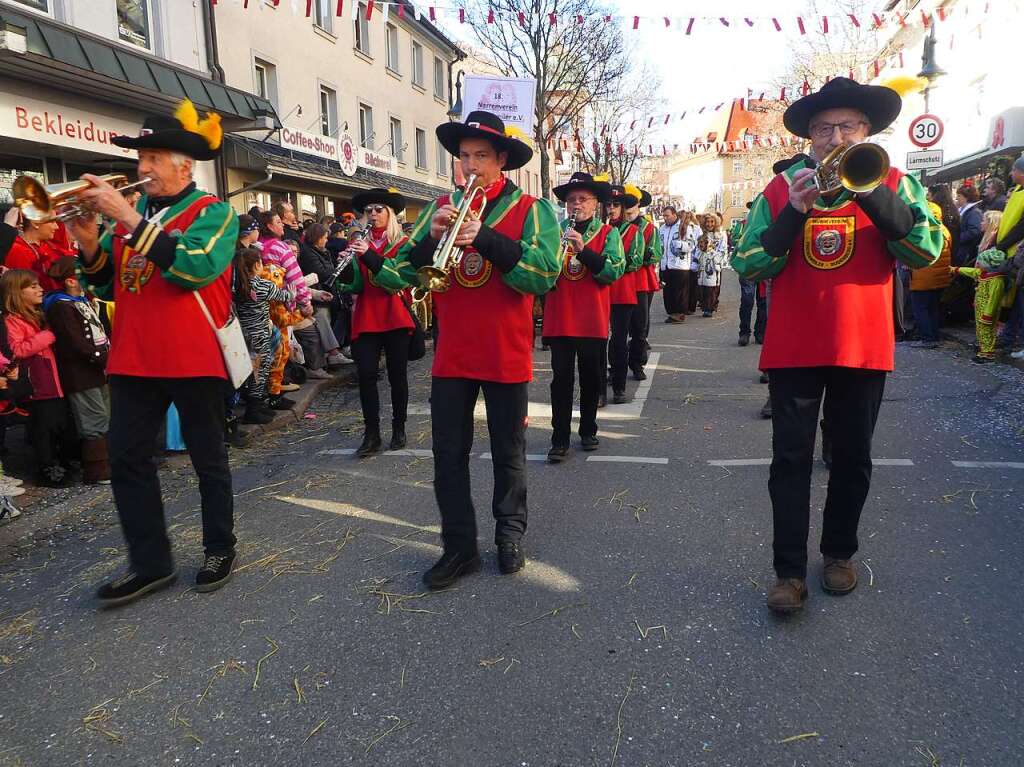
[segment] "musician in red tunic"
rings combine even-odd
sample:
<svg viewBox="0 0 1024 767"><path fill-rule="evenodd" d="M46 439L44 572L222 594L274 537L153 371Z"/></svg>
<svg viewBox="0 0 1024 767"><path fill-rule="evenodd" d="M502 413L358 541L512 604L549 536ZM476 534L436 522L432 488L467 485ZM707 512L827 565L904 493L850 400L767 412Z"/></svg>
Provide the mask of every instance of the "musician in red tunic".
<svg viewBox="0 0 1024 767"><path fill-rule="evenodd" d="M643 319L644 323L642 336L638 345L639 355L639 364L632 367L636 380L644 380L646 376L643 367L647 364L650 348L648 339L650 328L650 315L654 294L661 290L659 272L663 249L661 238L648 210L653 201L652 195L646 190L640 189L641 197L639 205L638 217L633 221L640 226L644 239L644 252L643 265L638 276L638 293L645 293L646 311L639 319Z"/></svg>
<svg viewBox="0 0 1024 767"><path fill-rule="evenodd" d="M559 225L552 205L524 193L502 173L526 165L533 153L520 132L506 129L499 116L474 110L464 123L444 123L436 129L439 142L458 159L465 177L476 176L487 201L482 217L468 217L454 236L454 245L465 250L462 260L450 270L450 288L434 294L434 315L439 331L432 371L431 413L435 476L434 487L442 521L443 556L423 577L429 588L442 588L480 567L475 513L471 495L469 461L474 429L474 409L481 389L486 403L494 477L493 510L499 569L504 575L518 571L526 564L521 543L527 524L525 432L528 412L527 387L532 378L533 296L548 292L558 275ZM397 287L415 283L417 269L431 264L436 251L465 195L460 191L431 203L420 215L395 264L387 260L377 279Z"/></svg>
<svg viewBox="0 0 1024 767"><path fill-rule="evenodd" d="M637 305L637 289L638 271L642 265L644 253L644 241L638 227L625 218L625 210L636 206L640 198L640 191L632 185L626 187L613 185L609 206L609 223L620 233L625 259L624 274L612 283L610 296L611 308L610 334L608 353L614 404L621 404L627 401L626 382L629 353L627 346L631 318Z"/></svg>
<svg viewBox="0 0 1024 767"><path fill-rule="evenodd" d="M380 428L380 404L377 383L380 354L384 351L392 400L392 427L391 450L403 449L407 442L405 430L409 392L407 371L409 338L414 326L403 292L385 288L376 280L386 259L394 259L407 240L397 217L405 207L405 198L397 191L378 188L355 195L352 207L364 217L364 225L369 228L367 238L355 238L349 247L354 257L339 277L338 286L341 291L357 294L352 324L352 354L356 364L364 425L364 436L356 455L361 458L379 452L382 447Z"/></svg>
<svg viewBox="0 0 1024 767"><path fill-rule="evenodd" d="M611 310L611 284L622 275L625 265L620 234L616 229L602 222L597 213L600 204L607 202L611 194L611 184L578 171L565 184L554 188L554 193L566 206L568 218L563 224L562 268L554 289L546 296L543 329L544 342L550 347L553 375L550 387L552 412L552 445L548 453L548 460L555 463L563 461L568 457L574 386L574 367L578 361L580 384L580 437L584 451L595 451L599 446L596 418Z"/></svg>

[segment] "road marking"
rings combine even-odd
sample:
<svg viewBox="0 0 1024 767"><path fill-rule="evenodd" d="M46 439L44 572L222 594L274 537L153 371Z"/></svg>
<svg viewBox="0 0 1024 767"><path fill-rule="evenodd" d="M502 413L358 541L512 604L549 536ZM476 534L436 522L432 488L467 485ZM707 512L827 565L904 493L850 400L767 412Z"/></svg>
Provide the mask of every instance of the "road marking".
<svg viewBox="0 0 1024 767"><path fill-rule="evenodd" d="M399 450L387 450L382 453L388 455L409 457L430 458L433 456L432 450L420 449L403 449ZM318 455L331 455L350 456L356 454L356 449L327 449L319 451Z"/></svg>
<svg viewBox="0 0 1024 767"><path fill-rule="evenodd" d="M587 457L586 462L601 462L610 463L614 462L627 463L641 463L663 465L667 465L670 459L663 457L620 456L608 455L593 455Z"/></svg>
<svg viewBox="0 0 1024 767"><path fill-rule="evenodd" d="M526 461L539 462L546 461L547 457L546 454L526 454ZM490 452L485 452L479 456L479 459L484 460L492 460L493 456Z"/></svg>
<svg viewBox="0 0 1024 767"><path fill-rule="evenodd" d="M772 459L768 458L755 458L753 459L738 459L712 460L708 461L709 466L724 467L749 466L757 466L770 465Z"/></svg>
<svg viewBox="0 0 1024 767"><path fill-rule="evenodd" d="M911 467L915 465L914 461L909 459L889 458L872 458L872 464L875 466L890 466L895 467L899 466L906 467Z"/></svg>
<svg viewBox="0 0 1024 767"><path fill-rule="evenodd" d="M953 466L960 468L970 468L1019 469L1024 469L1024 462L1010 462L988 461L952 461Z"/></svg>

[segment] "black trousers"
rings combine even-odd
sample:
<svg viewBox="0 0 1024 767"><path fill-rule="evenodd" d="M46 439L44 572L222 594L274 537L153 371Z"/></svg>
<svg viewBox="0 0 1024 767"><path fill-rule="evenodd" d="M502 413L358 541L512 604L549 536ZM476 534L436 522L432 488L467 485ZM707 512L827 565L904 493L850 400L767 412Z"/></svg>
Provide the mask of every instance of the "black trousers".
<svg viewBox="0 0 1024 767"><path fill-rule="evenodd" d="M494 543L519 542L527 529L526 426L528 410L528 383L507 384L457 378L434 378L432 382L431 407L435 494L442 520L442 541L446 552L475 552L477 548L477 522L472 499L469 464L474 434L474 409L481 389L485 401L494 477L492 511L496 522Z"/></svg>
<svg viewBox="0 0 1024 767"><path fill-rule="evenodd" d="M69 414L67 400L63 398L34 400L29 403L29 417L27 427L27 432L33 451L37 471L59 463L61 458L64 438L71 435L66 434Z"/></svg>
<svg viewBox="0 0 1024 767"><path fill-rule="evenodd" d="M685 276L682 285L682 305L684 314L691 314L695 313L699 297L698 272L691 270L682 272Z"/></svg>
<svg viewBox="0 0 1024 767"><path fill-rule="evenodd" d="M650 315L655 291L646 291L642 293L646 298L646 302L645 323L643 333L643 338L646 343L649 334L650 328Z"/></svg>
<svg viewBox="0 0 1024 767"><path fill-rule="evenodd" d="M824 418L832 438L832 462L824 510L820 550L823 555L841 559L850 558L858 549L857 533L861 512L869 491L872 471L871 443L886 381L886 372L834 367L811 367L769 370L771 400L773 412L773 455L769 482L774 524L774 566L778 577L806 577L810 503L810 486L819 409L824 395Z"/></svg>
<svg viewBox="0 0 1024 767"><path fill-rule="evenodd" d="M552 412L552 446L568 446L570 442L571 421L575 382L575 369L578 362L580 387L580 409L581 415L579 433L581 437L597 435L596 417L598 400L601 389L604 358L602 350L606 343L604 339L590 338L553 337L546 339L550 347L553 377L550 387Z"/></svg>
<svg viewBox="0 0 1024 767"><path fill-rule="evenodd" d="M753 332L755 338L763 340L767 319L767 296L763 297L758 294L758 283L740 278L739 281L741 294L739 310L739 335L751 335L751 319L755 305L757 310L756 317L754 321Z"/></svg>
<svg viewBox="0 0 1024 767"><path fill-rule="evenodd" d="M663 300L667 314L672 315L683 314L686 309L686 304L688 281L690 272L677 269L665 269L662 273L666 284L663 289Z"/></svg>
<svg viewBox="0 0 1024 767"><path fill-rule="evenodd" d="M611 309L611 322L610 337L608 347L608 361L611 369L612 385L613 391L620 392L625 390L628 367L628 338L630 322L634 312L635 306L630 304L612 304Z"/></svg>
<svg viewBox="0 0 1024 767"><path fill-rule="evenodd" d="M650 301L652 293L648 292L638 292L636 305L629 321L628 365L630 369L642 368L647 363L648 353L646 343Z"/></svg>
<svg viewBox="0 0 1024 767"><path fill-rule="evenodd" d="M183 436L198 478L201 501L204 549L206 554L230 554L234 552L232 481L224 439L225 429L225 390L228 384L220 378L150 378L116 375L110 377L111 417L108 436L112 489L133 571L142 576L167 574L173 567L170 542L167 534L160 485L153 457L157 436L172 402L178 410Z"/></svg>
<svg viewBox="0 0 1024 767"><path fill-rule="evenodd" d="M409 333L404 328L380 333L361 333L351 346L353 358L356 363L361 405L366 429L379 429L380 403L377 382L380 353L384 351L389 382L391 389L393 424L405 425L407 417L409 391L407 370L408 364Z"/></svg>

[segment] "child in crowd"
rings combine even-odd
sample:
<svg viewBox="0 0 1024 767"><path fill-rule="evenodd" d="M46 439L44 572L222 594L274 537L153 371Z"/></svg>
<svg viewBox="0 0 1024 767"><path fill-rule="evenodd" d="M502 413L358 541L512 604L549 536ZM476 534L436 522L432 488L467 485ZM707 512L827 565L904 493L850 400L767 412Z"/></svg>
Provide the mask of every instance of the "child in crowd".
<svg viewBox="0 0 1024 767"><path fill-rule="evenodd" d="M699 261L698 284L700 291L700 301L704 317L712 317L718 307L721 284L721 273L728 259L727 238L721 227L721 220L717 214L709 213L703 218L702 225L704 233L698 240L698 257Z"/></svg>
<svg viewBox="0 0 1024 767"><path fill-rule="evenodd" d="M990 248L994 245L1000 225L1003 212L998 210L991 210L984 213L983 218L983 233L978 249L979 253Z"/></svg>
<svg viewBox="0 0 1024 767"><path fill-rule="evenodd" d="M54 333L46 327L42 310L43 290L35 274L29 270L16 269L5 272L0 280L8 341L14 357L28 374L32 388L29 411L28 434L33 448L40 483L49 487L63 487L68 479L68 473L58 459L58 445L63 433L67 415L53 347L56 340Z"/></svg>
<svg viewBox="0 0 1024 767"><path fill-rule="evenodd" d="M976 334L978 353L971 360L976 363L986 363L995 360L996 339L997 335L996 331L1001 311L1004 305L1005 281L1003 273L999 270L1007 258L1004 253L994 248L989 248L979 253L975 267L950 267L951 272L970 278L976 282L974 301Z"/></svg>
<svg viewBox="0 0 1024 767"><path fill-rule="evenodd" d="M271 341L270 302L275 301L287 306L293 304L295 298L288 291L280 289L271 281L261 276L261 255L258 249L249 247L238 250L235 259L235 288L234 302L242 329L254 366L254 375L242 386L246 405L243 422L250 424L265 424L273 420L273 414L268 405L268 381L274 357Z"/></svg>
<svg viewBox="0 0 1024 767"><path fill-rule="evenodd" d="M285 368L290 358L291 348L289 337L290 328L304 319L301 310L296 309L289 303L277 301L270 301L270 319L279 334L279 341L275 349L268 380L269 407L273 410L287 410L294 406L295 402L284 395L283 382ZM284 269L275 265L269 265L264 262L261 276L270 281L279 289L284 290L286 278Z"/></svg>
<svg viewBox="0 0 1024 767"><path fill-rule="evenodd" d="M76 258L63 256L49 268L48 275L62 288L48 294L42 303L47 323L56 337L54 348L61 387L70 404L82 445L83 481L88 484L108 484L111 479L107 448L107 435L110 417L109 393L105 373L109 342L99 316L84 293L76 275Z"/></svg>
<svg viewBox="0 0 1024 767"><path fill-rule="evenodd" d="M17 407L16 402L25 391L25 387L19 385L19 367L11 361L13 354L7 345L5 324L0 322L0 416L17 414L25 416L26 412ZM10 499L25 493L21 480L4 475L0 467L0 524L20 516L21 512Z"/></svg>

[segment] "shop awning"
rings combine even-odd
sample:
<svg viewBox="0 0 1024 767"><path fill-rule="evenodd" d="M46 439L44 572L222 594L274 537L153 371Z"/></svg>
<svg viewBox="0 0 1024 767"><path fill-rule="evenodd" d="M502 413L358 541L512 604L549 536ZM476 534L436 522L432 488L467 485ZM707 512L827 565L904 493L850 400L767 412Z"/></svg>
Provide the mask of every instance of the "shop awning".
<svg viewBox="0 0 1024 767"><path fill-rule="evenodd" d="M361 167L351 176L344 174L337 163L290 151L271 143L258 141L238 136L229 136L225 142L224 156L227 167L254 171L280 178L308 181L320 187L330 187L335 189L338 196L350 196L353 191L374 188L396 188L409 200L421 203L428 203L452 190ZM324 188L323 194L329 194L328 190Z"/></svg>
<svg viewBox="0 0 1024 767"><path fill-rule="evenodd" d="M0 25L9 24L26 30L27 51L23 53L0 50L0 77L6 76L80 94L85 92L96 98L122 106L128 104L143 112L169 113L187 96L201 109L212 109L221 114L226 130L262 127L269 129L281 126L272 103L250 93L215 82L199 73L144 54L134 52L112 42L46 18L3 8L0 12Z"/></svg>
<svg viewBox="0 0 1024 767"><path fill-rule="evenodd" d="M928 183L946 183L969 178L986 171L990 164L999 158L1006 157L1013 160L1021 156L1024 151L1024 145L1019 146L1003 147L997 150L984 149L950 162L935 170L928 172L926 178Z"/></svg>

